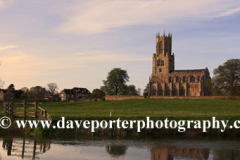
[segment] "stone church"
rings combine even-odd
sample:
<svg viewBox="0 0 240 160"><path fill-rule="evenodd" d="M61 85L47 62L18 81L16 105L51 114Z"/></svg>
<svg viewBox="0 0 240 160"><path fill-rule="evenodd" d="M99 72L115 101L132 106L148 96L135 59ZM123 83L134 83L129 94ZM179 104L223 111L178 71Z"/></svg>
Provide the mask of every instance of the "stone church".
<svg viewBox="0 0 240 160"><path fill-rule="evenodd" d="M149 84L148 95L149 97L156 96L207 96L211 95L211 94L207 87L206 83L210 78L208 68L202 69L175 70L175 56L172 52L172 34L165 35L165 31L161 37L159 33L156 36L156 53L153 54L152 65L152 74L149 79Z"/></svg>

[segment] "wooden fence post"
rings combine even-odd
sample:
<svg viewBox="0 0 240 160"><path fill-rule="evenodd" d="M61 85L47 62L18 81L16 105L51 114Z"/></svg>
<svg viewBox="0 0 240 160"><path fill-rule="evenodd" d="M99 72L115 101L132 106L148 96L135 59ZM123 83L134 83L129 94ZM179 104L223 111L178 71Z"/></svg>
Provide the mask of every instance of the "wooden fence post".
<svg viewBox="0 0 240 160"><path fill-rule="evenodd" d="M22 153L22 158L24 158L25 145L25 137L23 140Z"/></svg>
<svg viewBox="0 0 240 160"><path fill-rule="evenodd" d="M37 118L37 101L34 102L35 114L35 118Z"/></svg>
<svg viewBox="0 0 240 160"><path fill-rule="evenodd" d="M8 112L9 117L11 117L11 103L8 103L8 108L7 106L8 110L7 108Z"/></svg>
<svg viewBox="0 0 240 160"><path fill-rule="evenodd" d="M5 113L8 113L9 115L9 103L5 102L5 110L4 108Z"/></svg>
<svg viewBox="0 0 240 160"><path fill-rule="evenodd" d="M12 139L8 141L7 152L8 157L10 155L11 155L12 148L12 144L13 140Z"/></svg>
<svg viewBox="0 0 240 160"><path fill-rule="evenodd" d="M7 106L7 112L9 115L9 105L10 105L8 101Z"/></svg>
<svg viewBox="0 0 240 160"><path fill-rule="evenodd" d="M43 110L41 110L41 118L43 121L43 117L44 113L43 115Z"/></svg>
<svg viewBox="0 0 240 160"><path fill-rule="evenodd" d="M24 112L23 115L24 113L23 117L25 121L26 119L26 103L24 99L23 101L23 111Z"/></svg>
<svg viewBox="0 0 240 160"><path fill-rule="evenodd" d="M32 159L35 159L36 153L36 141L34 140L33 155Z"/></svg>
<svg viewBox="0 0 240 160"><path fill-rule="evenodd" d="M7 109L6 106L7 108L7 103L5 102L3 103L4 111L5 115L7 113Z"/></svg>
<svg viewBox="0 0 240 160"><path fill-rule="evenodd" d="M47 111L45 109L45 121L47 118Z"/></svg>
<svg viewBox="0 0 240 160"><path fill-rule="evenodd" d="M9 114L11 119L13 119L13 103L11 103L9 107Z"/></svg>
<svg viewBox="0 0 240 160"><path fill-rule="evenodd" d="M46 151L46 143L44 143L43 153L47 152Z"/></svg>

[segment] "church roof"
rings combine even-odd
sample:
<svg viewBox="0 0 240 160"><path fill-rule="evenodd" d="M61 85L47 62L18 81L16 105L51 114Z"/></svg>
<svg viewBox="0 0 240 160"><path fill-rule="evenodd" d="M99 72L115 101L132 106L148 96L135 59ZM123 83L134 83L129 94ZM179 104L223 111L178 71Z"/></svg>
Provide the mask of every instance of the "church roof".
<svg viewBox="0 0 240 160"><path fill-rule="evenodd" d="M79 93L90 94L90 91L88 89L84 88L79 88L75 87L72 89L75 93Z"/></svg>
<svg viewBox="0 0 240 160"><path fill-rule="evenodd" d="M169 73L195 73L205 71L205 69L194 69L192 70L174 70Z"/></svg>

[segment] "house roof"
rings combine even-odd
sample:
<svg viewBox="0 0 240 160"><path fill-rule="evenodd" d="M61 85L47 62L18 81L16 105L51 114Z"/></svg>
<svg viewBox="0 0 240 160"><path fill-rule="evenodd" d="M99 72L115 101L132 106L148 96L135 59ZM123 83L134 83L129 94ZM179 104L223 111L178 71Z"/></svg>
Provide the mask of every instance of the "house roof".
<svg viewBox="0 0 240 160"><path fill-rule="evenodd" d="M88 89L84 88L79 88L75 87L72 89L77 95L77 93L90 94L90 91Z"/></svg>
<svg viewBox="0 0 240 160"><path fill-rule="evenodd" d="M174 70L169 73L196 73L201 72L206 70L204 69L195 69L191 70Z"/></svg>
<svg viewBox="0 0 240 160"><path fill-rule="evenodd" d="M66 89L62 90L66 93L65 94L71 95L69 94L79 94L77 93L82 94L91 94L91 93L88 89L84 88L81 88L75 87L71 89Z"/></svg>
<svg viewBox="0 0 240 160"><path fill-rule="evenodd" d="M1 90L5 95L7 93L7 89L1 89Z"/></svg>
<svg viewBox="0 0 240 160"><path fill-rule="evenodd" d="M72 93L71 89L64 89L63 92L64 90L65 94L71 94Z"/></svg>

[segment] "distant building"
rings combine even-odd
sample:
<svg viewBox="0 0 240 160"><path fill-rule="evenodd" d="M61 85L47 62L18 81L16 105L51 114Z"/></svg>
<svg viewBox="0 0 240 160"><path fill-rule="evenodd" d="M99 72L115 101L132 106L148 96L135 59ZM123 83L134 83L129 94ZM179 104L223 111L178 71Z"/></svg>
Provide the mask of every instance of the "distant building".
<svg viewBox="0 0 240 160"><path fill-rule="evenodd" d="M0 92L0 101L4 101L4 97L7 92L7 90L5 89L1 89Z"/></svg>
<svg viewBox="0 0 240 160"><path fill-rule="evenodd" d="M156 36L156 53L153 54L152 67L152 74L149 80L149 86L148 95L149 97L154 96L206 96L211 95L206 83L210 78L208 68L202 69L175 70L175 57L172 53L172 34L169 33L166 37L164 32L162 37L158 33Z"/></svg>
<svg viewBox="0 0 240 160"><path fill-rule="evenodd" d="M80 99L87 99L90 95L91 97L91 93L88 89L84 88L79 88L75 87L71 89L66 89L62 90L59 94L59 96L61 99L61 101L67 101L72 100L76 101Z"/></svg>
<svg viewBox="0 0 240 160"><path fill-rule="evenodd" d="M52 98L53 96L51 92L49 91L39 91L38 93L38 97L44 99L44 100L48 100Z"/></svg>

